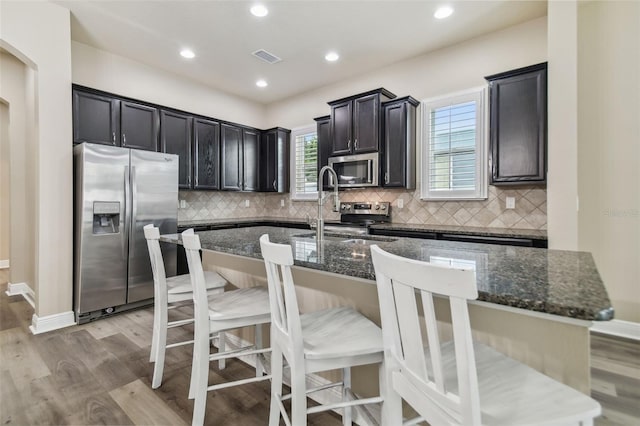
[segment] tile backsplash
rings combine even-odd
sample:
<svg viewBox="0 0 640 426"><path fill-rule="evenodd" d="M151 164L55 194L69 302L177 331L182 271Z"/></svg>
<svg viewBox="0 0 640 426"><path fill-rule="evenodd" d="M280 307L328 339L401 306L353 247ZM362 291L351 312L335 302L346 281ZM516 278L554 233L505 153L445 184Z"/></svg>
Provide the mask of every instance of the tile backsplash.
<svg viewBox="0 0 640 426"><path fill-rule="evenodd" d="M487 201L428 201L420 200L420 190L394 190L378 188L374 189L340 191L340 201L387 201L392 203L392 222L400 223L464 226L547 230L547 214L546 191L544 187L531 186L512 188L489 186ZM264 217L316 218L317 213L317 201L291 201L289 194L246 193L217 191L180 191L179 198L186 202L186 208L179 210L178 221L217 219L223 218ZM331 211L331 199L327 199L324 206L325 219L338 220L340 215ZM515 198L515 209L506 209L506 200L507 196ZM397 208L398 199L403 199L404 208ZM284 199L284 206L280 205Z"/></svg>

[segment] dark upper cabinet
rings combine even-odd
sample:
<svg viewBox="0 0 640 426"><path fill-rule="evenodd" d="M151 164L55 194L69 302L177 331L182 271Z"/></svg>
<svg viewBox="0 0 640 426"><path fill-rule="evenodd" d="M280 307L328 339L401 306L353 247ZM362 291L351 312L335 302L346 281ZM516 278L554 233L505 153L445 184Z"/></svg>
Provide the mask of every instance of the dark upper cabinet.
<svg viewBox="0 0 640 426"><path fill-rule="evenodd" d="M220 158L221 178L221 182L220 189L225 190L233 190L238 191L242 190L242 167L243 163L242 154L242 129L236 126L225 124L221 124L220 137L221 154Z"/></svg>
<svg viewBox="0 0 640 426"><path fill-rule="evenodd" d="M262 132L260 144L260 161L259 165L260 171L260 192L274 192L285 193L289 191L289 157L290 131L282 128L275 128Z"/></svg>
<svg viewBox="0 0 640 426"><path fill-rule="evenodd" d="M381 123L380 119L381 111L381 102L387 100L395 98L394 94L385 89L382 88L350 97L330 102L331 110L331 132L332 148L329 156L345 155L379 151L379 146Z"/></svg>
<svg viewBox="0 0 640 426"><path fill-rule="evenodd" d="M331 128L331 116L324 116L313 119L317 122L317 143L318 151L317 155L318 167L318 174L323 166L328 165L328 159L332 151ZM329 189L328 180L329 182L329 177L326 173L324 177L323 188L325 189Z"/></svg>
<svg viewBox="0 0 640 426"><path fill-rule="evenodd" d="M214 121L198 118L194 118L194 141L193 145L194 149L193 168L194 182L193 189L202 189L215 190L220 189L220 124Z"/></svg>
<svg viewBox="0 0 640 426"><path fill-rule="evenodd" d="M86 142L93 143L106 144L116 146L120 145L119 115L120 111L120 101L111 97L96 94L79 90L74 88L73 93L73 143L81 143Z"/></svg>
<svg viewBox="0 0 640 426"><path fill-rule="evenodd" d="M157 108L151 106L123 100L121 103L121 110L120 114L121 122L121 147L133 148L152 151L158 151L159 127L159 112Z"/></svg>
<svg viewBox="0 0 640 426"><path fill-rule="evenodd" d="M259 131L251 129L242 129L242 136L242 188L243 191L258 191L259 187L259 145L260 135Z"/></svg>
<svg viewBox="0 0 640 426"><path fill-rule="evenodd" d="M179 156L179 188L186 189L192 188L192 127L193 117L167 110L160 110L161 127L160 138L161 141L160 146L161 152L175 154Z"/></svg>
<svg viewBox="0 0 640 426"><path fill-rule="evenodd" d="M486 77L489 82L490 112L490 142L489 159L492 185L506 185L546 183L547 96L547 64L543 63L536 65Z"/></svg>
<svg viewBox="0 0 640 426"><path fill-rule="evenodd" d="M411 97L406 97L383 103L384 130L383 135L383 175L381 180L384 187L415 189L416 175L416 112L419 102Z"/></svg>

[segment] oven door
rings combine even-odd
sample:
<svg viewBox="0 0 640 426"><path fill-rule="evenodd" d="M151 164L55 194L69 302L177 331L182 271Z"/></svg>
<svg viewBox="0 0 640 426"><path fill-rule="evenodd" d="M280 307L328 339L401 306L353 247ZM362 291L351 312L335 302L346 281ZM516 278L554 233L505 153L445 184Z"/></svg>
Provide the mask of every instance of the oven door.
<svg viewBox="0 0 640 426"><path fill-rule="evenodd" d="M338 177L338 188L350 188L361 187L378 186L378 163L379 153L370 153L368 154L354 155L350 156L334 157L329 157L329 166L332 167ZM330 175L329 186L333 187L334 183Z"/></svg>

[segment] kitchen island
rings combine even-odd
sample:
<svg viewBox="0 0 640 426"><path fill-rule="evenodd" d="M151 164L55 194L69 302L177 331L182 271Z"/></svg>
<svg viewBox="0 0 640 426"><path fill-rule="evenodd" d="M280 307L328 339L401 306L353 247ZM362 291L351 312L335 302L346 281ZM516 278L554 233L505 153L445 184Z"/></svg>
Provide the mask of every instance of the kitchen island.
<svg viewBox="0 0 640 426"><path fill-rule="evenodd" d="M479 299L470 304L470 316L475 338L585 393L589 393L589 327L592 321L607 320L613 318L613 311L605 288L589 253L552 250L548 249L370 235L363 237L327 233L325 241L318 245L310 230L265 226L250 227L198 232L203 249L203 263L206 269L217 270L237 286L264 284L265 276L258 238L267 232L273 242L291 244L294 256L294 279L299 288L300 310L310 311L338 305L351 305L379 324L378 304L374 270L370 256L370 244L377 244L386 251L408 258L476 270ZM438 317L440 330L445 337L451 332L446 303L438 303ZM180 243L178 234L161 236L164 242ZM375 385L375 380L361 385L362 390Z"/></svg>

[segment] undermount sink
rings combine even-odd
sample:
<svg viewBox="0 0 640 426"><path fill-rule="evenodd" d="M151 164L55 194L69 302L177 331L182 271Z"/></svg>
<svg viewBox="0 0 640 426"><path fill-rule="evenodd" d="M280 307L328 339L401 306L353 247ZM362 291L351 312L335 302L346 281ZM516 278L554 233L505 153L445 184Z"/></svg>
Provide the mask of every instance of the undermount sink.
<svg viewBox="0 0 640 426"><path fill-rule="evenodd" d="M375 244L381 242L392 242L397 240L395 238L391 238L379 236L361 235L353 235L328 232L324 232L324 239L328 241L335 242L352 244L367 245ZM299 238L305 238L316 239L316 233L310 233L306 234L295 235Z"/></svg>

